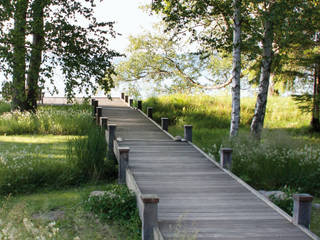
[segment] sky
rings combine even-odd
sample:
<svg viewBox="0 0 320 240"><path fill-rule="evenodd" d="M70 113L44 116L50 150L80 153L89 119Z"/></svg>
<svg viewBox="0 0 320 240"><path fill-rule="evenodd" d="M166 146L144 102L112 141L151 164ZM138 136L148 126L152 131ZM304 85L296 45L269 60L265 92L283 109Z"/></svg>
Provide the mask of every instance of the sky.
<svg viewBox="0 0 320 240"><path fill-rule="evenodd" d="M129 43L128 38L131 35L136 35L145 31L152 31L152 25L158 21L159 21L159 17L155 16L156 15L151 16L150 13L147 13L140 9L139 6L150 4L152 0L103 0L103 2L97 1L97 5L95 9L96 16L98 20L103 21L115 21L114 30L122 35L114 39L110 39L109 47L123 54ZM64 96L64 82L59 78L63 77L58 75L54 81L57 88L58 88L59 92L58 96ZM119 94L117 89L112 91L112 96ZM5 79L4 76L0 76L0 84ZM50 96L49 93L45 93L45 96Z"/></svg>

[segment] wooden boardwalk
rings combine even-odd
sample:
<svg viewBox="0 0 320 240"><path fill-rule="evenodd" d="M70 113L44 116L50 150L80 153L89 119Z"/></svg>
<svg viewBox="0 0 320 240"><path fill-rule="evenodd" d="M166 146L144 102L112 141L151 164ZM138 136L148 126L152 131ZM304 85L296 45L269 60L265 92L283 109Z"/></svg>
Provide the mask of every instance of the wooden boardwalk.
<svg viewBox="0 0 320 240"><path fill-rule="evenodd" d="M159 198L158 212L159 228L164 239L196 239L235 240L297 240L318 239L306 230L290 222L290 218L267 200L227 171L222 169L192 144L185 142L175 142L172 137L163 131L139 111L131 108L121 100L116 98L112 101L99 102L99 106L103 107L102 115L109 118L108 122L117 125L116 136L124 139L118 144L130 147L129 167L140 191L143 194L157 194ZM187 236L192 238L182 238Z"/></svg>

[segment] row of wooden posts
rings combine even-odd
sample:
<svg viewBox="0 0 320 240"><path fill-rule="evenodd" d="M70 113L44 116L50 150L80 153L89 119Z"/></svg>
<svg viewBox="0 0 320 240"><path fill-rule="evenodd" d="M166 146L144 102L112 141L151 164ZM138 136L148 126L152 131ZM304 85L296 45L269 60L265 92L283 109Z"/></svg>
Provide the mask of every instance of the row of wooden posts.
<svg viewBox="0 0 320 240"><path fill-rule="evenodd" d="M96 124L108 130L108 155L115 154L119 164L118 179L120 184L126 184L126 170L129 165L129 157L130 147L122 147L118 146L118 140L116 138L116 124L108 124L108 117L102 117L102 107L98 107L98 100L92 99L93 113L96 122ZM300 225L309 228L311 220L311 214L313 197L308 194L294 194L293 197L294 204L293 215L293 224ZM220 164L223 169L230 171L232 167L232 148L222 148L220 151ZM156 217L157 206L159 199L153 195L147 196L143 195L142 200L144 203L149 205L150 213L151 215ZM185 141L192 142L192 125L184 125L184 137ZM169 118L161 118L161 129L168 132ZM133 107L133 99L128 99L130 98L122 92L121 97L130 107ZM144 223L150 226L157 225L156 220L146 216L149 223ZM151 120L153 110L151 107L147 107L147 115ZM140 99L136 108L142 112L142 102ZM142 233L148 235L147 233Z"/></svg>

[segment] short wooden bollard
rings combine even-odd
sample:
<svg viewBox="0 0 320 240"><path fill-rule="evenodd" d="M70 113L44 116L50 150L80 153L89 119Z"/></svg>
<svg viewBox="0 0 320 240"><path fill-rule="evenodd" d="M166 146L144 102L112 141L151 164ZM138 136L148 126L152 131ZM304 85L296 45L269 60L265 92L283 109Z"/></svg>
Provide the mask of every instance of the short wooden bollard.
<svg viewBox="0 0 320 240"><path fill-rule="evenodd" d="M161 118L161 126L164 131L168 131L169 119L167 118Z"/></svg>
<svg viewBox="0 0 320 240"><path fill-rule="evenodd" d="M140 100L138 100L138 106L137 106L139 110L142 110L142 101Z"/></svg>
<svg viewBox="0 0 320 240"><path fill-rule="evenodd" d="M93 99L92 101L93 111L93 116L95 119L97 111L96 109L98 106L98 100Z"/></svg>
<svg viewBox="0 0 320 240"><path fill-rule="evenodd" d="M119 159L118 176L118 183L121 184L126 184L126 169L128 168L129 162L129 154L130 148L128 147L118 147L119 155Z"/></svg>
<svg viewBox="0 0 320 240"><path fill-rule="evenodd" d="M125 101L127 104L129 100L129 96L127 94L125 97Z"/></svg>
<svg viewBox="0 0 320 240"><path fill-rule="evenodd" d="M108 124L108 152L109 156L115 155L114 154L114 147L113 149L114 144L113 142L116 137L116 129L117 125L113 124Z"/></svg>
<svg viewBox="0 0 320 240"><path fill-rule="evenodd" d="M230 170L231 170L232 166L232 151L234 151L230 148L221 148L220 151L220 165L224 168Z"/></svg>
<svg viewBox="0 0 320 240"><path fill-rule="evenodd" d="M186 140L187 141L192 142L192 125L184 125L184 137Z"/></svg>
<svg viewBox="0 0 320 240"><path fill-rule="evenodd" d="M151 107L147 107L147 116L152 119L153 114L152 113L153 108Z"/></svg>
<svg viewBox="0 0 320 240"><path fill-rule="evenodd" d="M100 125L101 123L101 127L105 128L103 129L108 129L108 117L102 117L100 118L101 122Z"/></svg>
<svg viewBox="0 0 320 240"><path fill-rule="evenodd" d="M95 110L96 112L95 105L95 99L91 99L92 113L93 117L95 117Z"/></svg>
<svg viewBox="0 0 320 240"><path fill-rule="evenodd" d="M130 105L129 103L130 107L133 107L133 99L130 99L129 101Z"/></svg>
<svg viewBox="0 0 320 240"><path fill-rule="evenodd" d="M310 228L311 216L312 204L313 198L311 195L307 194L294 194L293 197L294 202L293 213L293 223L297 225L301 225L309 229Z"/></svg>
<svg viewBox="0 0 320 240"><path fill-rule="evenodd" d="M121 93L121 99L124 99L125 95L125 93Z"/></svg>
<svg viewBox="0 0 320 240"><path fill-rule="evenodd" d="M154 240L154 236L153 231L154 228L158 227L158 207L159 199L157 195L153 194L141 194L141 199L143 203L142 222L142 240Z"/></svg>
<svg viewBox="0 0 320 240"><path fill-rule="evenodd" d="M96 110L96 124L99 125L100 125L100 119L102 116L102 107L97 107Z"/></svg>

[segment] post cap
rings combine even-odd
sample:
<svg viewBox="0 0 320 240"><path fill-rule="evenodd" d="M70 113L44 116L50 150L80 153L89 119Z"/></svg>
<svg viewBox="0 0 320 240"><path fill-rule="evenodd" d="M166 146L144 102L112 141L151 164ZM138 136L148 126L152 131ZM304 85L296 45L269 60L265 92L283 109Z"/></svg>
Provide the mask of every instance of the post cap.
<svg viewBox="0 0 320 240"><path fill-rule="evenodd" d="M118 126L115 124L108 124L108 128L110 129L111 128L116 128Z"/></svg>
<svg viewBox="0 0 320 240"><path fill-rule="evenodd" d="M184 125L184 128L192 128L192 125Z"/></svg>
<svg viewBox="0 0 320 240"><path fill-rule="evenodd" d="M294 194L293 196L294 200L296 200L300 202L312 202L313 200L313 196L309 195L311 194L301 193L303 194Z"/></svg>
<svg viewBox="0 0 320 240"><path fill-rule="evenodd" d="M140 197L144 204L145 203L152 203L156 204L159 203L159 197L155 194L142 194Z"/></svg>
<svg viewBox="0 0 320 240"><path fill-rule="evenodd" d="M168 120L168 118L162 117L161 116L161 120Z"/></svg>
<svg viewBox="0 0 320 240"><path fill-rule="evenodd" d="M232 153L233 151L233 149L231 148L221 148L220 151L223 152L228 153Z"/></svg>
<svg viewBox="0 0 320 240"><path fill-rule="evenodd" d="M119 152L121 153L125 153L130 151L130 147L118 147Z"/></svg>

